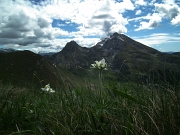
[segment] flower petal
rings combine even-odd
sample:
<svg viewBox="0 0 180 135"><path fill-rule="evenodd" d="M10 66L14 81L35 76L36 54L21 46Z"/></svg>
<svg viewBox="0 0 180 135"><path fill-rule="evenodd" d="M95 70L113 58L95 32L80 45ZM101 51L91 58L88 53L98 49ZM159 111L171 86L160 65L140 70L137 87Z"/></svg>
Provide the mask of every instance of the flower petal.
<svg viewBox="0 0 180 135"><path fill-rule="evenodd" d="M96 64L91 64L92 67L90 68L95 68L96 66Z"/></svg>
<svg viewBox="0 0 180 135"><path fill-rule="evenodd" d="M47 89L44 88L40 88L44 91Z"/></svg>

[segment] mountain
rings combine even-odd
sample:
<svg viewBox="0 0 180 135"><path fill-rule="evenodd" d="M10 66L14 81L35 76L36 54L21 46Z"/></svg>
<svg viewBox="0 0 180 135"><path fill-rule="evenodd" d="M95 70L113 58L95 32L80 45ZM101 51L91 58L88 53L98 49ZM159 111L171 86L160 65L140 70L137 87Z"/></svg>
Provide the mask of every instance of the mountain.
<svg viewBox="0 0 180 135"><path fill-rule="evenodd" d="M19 52L0 53L0 82L8 84L12 84L17 86L30 87L30 88L34 87L38 87L38 88L42 87L47 84L50 83L51 86L56 87L62 87L64 84L65 86L64 82L69 83L69 82L63 72L64 72L63 69L57 69L50 61L43 57L30 51L17 51Z"/></svg>
<svg viewBox="0 0 180 135"><path fill-rule="evenodd" d="M30 51L12 51L0 52L0 82L21 86L37 87L39 88L49 83L54 87L58 87L71 86L75 84L83 84L83 80L96 81L97 77L95 78L91 78L92 74L88 72L92 63L93 63L97 60L105 59L108 65L108 70L103 76L108 79L116 79L120 81L139 81L143 83L150 81L154 83L165 82L172 84L180 84L180 53L178 52L170 54L160 52L150 47L144 45L123 34L115 33L108 38L106 38L99 42L94 46L90 48L82 47L78 45L75 41L68 42L64 48L59 52L54 54L48 55L43 55L36 54ZM97 76L96 71L93 75Z"/></svg>
<svg viewBox="0 0 180 135"><path fill-rule="evenodd" d="M71 70L78 69L78 67L83 67L81 68L89 69L91 64L96 60L100 60L104 57L109 66L109 70L116 74L119 73L119 79L125 76L125 78L136 80L139 78L143 81L148 79L150 75L157 78L165 76L161 73L165 73L168 77L171 73L172 75L171 71L178 76L180 76L180 59L179 55L175 54L170 54L159 52L159 51L147 46L140 43L123 34L115 33L109 37L101 41L94 46L90 48L83 47L79 46L75 41L68 42L65 47L59 52L55 54L50 59L59 66Z"/></svg>
<svg viewBox="0 0 180 135"><path fill-rule="evenodd" d="M62 67L67 68L72 68L72 67L74 68L78 66L83 66L87 67L89 64L88 59L89 61L89 55L87 55L89 51L89 49L84 47L79 46L75 41L72 41L68 43L67 44L62 50L62 51L56 54L55 54L53 62L57 64Z"/></svg>
<svg viewBox="0 0 180 135"><path fill-rule="evenodd" d="M38 54L42 56L50 56L55 54L57 52L49 52L41 51L36 54Z"/></svg>
<svg viewBox="0 0 180 135"><path fill-rule="evenodd" d="M0 48L0 53L5 53L18 51L19 50L15 50L11 48L7 49L8 48Z"/></svg>
<svg viewBox="0 0 180 135"><path fill-rule="evenodd" d="M114 68L114 69L118 69L119 67L114 66L117 65L116 62L117 56L121 54L126 53L131 56L135 58L142 54L144 55L148 55L151 57L156 57L156 56L161 54L160 52L152 48L146 46L140 43L135 41L128 37L122 34L114 33L114 34L109 37L111 38L106 38L94 46L90 48L82 47L78 45L75 41L72 41L66 44L66 46L58 53L54 55L54 57L53 62L54 62L60 66L67 67L74 67L78 66L87 67L96 60L101 60L99 59L105 58L106 60L109 64L113 64ZM127 56L126 56L123 60L127 59Z"/></svg>

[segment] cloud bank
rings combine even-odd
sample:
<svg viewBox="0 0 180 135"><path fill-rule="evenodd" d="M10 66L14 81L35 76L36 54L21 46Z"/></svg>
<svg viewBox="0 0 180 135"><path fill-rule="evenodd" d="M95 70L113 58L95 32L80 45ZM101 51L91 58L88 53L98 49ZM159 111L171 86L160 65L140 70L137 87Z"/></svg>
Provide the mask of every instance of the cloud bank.
<svg viewBox="0 0 180 135"><path fill-rule="evenodd" d="M172 25L180 25L180 8L173 0L160 3L158 3L154 0L149 3L144 0L123 0L119 2L118 0L58 0L39 0L38 2L34 0L0 0L0 47L9 47L14 48L20 50L26 49L31 50L35 52L42 51L58 51L62 49L68 41L74 40L78 43L83 46L90 47L96 44L100 39L108 36L115 32L122 33L128 33L129 29L128 28L129 25L136 25L133 31L149 30L158 27L160 27L163 20L169 20ZM153 8L154 12L146 14L144 10L147 6ZM75 30L71 31L64 28L69 26L73 27L75 24L76 26ZM129 11L133 12L134 16L130 18L128 13ZM60 20L60 23L53 25L54 20Z"/></svg>

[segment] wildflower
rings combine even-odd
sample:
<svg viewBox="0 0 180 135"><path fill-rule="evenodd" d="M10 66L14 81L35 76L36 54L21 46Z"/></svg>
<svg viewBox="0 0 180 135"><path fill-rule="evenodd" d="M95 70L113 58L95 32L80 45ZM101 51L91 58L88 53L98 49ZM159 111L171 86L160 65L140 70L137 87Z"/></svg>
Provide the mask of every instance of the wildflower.
<svg viewBox="0 0 180 135"><path fill-rule="evenodd" d="M33 113L34 111L30 109L29 112L29 113Z"/></svg>
<svg viewBox="0 0 180 135"><path fill-rule="evenodd" d="M102 92L102 78L103 80L102 76L102 72L103 70L107 70L107 62L106 64L104 57L103 59L99 61L95 61L95 64L91 64L92 67L90 68L98 69L99 71L99 77L100 87L99 96L100 94L100 98L101 100Z"/></svg>
<svg viewBox="0 0 180 135"><path fill-rule="evenodd" d="M54 90L51 88L50 89L50 84L47 84L47 86L46 84L44 88L40 88L43 90L41 91L51 92L49 93L54 93L56 91Z"/></svg>
<svg viewBox="0 0 180 135"><path fill-rule="evenodd" d="M99 61L95 61L95 64L91 64L92 67L90 68L94 68L97 69L101 71L103 70L107 70L107 62L106 64L104 57L103 59Z"/></svg>

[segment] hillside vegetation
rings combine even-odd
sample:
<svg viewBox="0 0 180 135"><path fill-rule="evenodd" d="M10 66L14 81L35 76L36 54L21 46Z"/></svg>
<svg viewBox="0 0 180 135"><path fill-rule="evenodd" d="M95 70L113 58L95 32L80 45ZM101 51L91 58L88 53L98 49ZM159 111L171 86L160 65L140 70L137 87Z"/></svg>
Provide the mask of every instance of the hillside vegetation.
<svg viewBox="0 0 180 135"><path fill-rule="evenodd" d="M73 81L70 80L77 80L78 82L78 78L74 79L72 78L75 78L74 75L67 71L61 68L57 68L54 64L45 58L39 55L29 51L17 51L19 52L0 53L0 80L5 84L11 84L15 86L25 87L28 88L32 88L36 87L37 88L41 87L48 83L55 87L64 87L64 82L65 80L66 84L72 85Z"/></svg>
<svg viewBox="0 0 180 135"><path fill-rule="evenodd" d="M134 135L142 135L146 134L150 135L154 134L161 135L172 135L179 134L180 128L180 99L179 87L175 86L173 87L168 85L164 86L156 84L141 85L134 83L118 83L115 81L101 85L98 82L93 85L88 83L85 85L72 88L68 88L68 85L65 89L59 88L54 89L55 93L44 92L39 88L34 91L31 89L24 89L11 86L1 85L0 88L0 134L4 135L9 134L13 135L18 134L28 135L31 134L46 134L50 135L59 134L65 135L69 134L82 135L88 134L117 135L121 134Z"/></svg>
<svg viewBox="0 0 180 135"><path fill-rule="evenodd" d="M81 47L74 41L69 42L61 51L53 55L41 56L29 51L16 51L5 53L0 53L0 134L5 135L99 135L178 135L180 131L180 57L179 53L168 54L160 52L152 48L146 46L122 34L114 33L114 34L98 43L94 46L90 48Z"/></svg>

